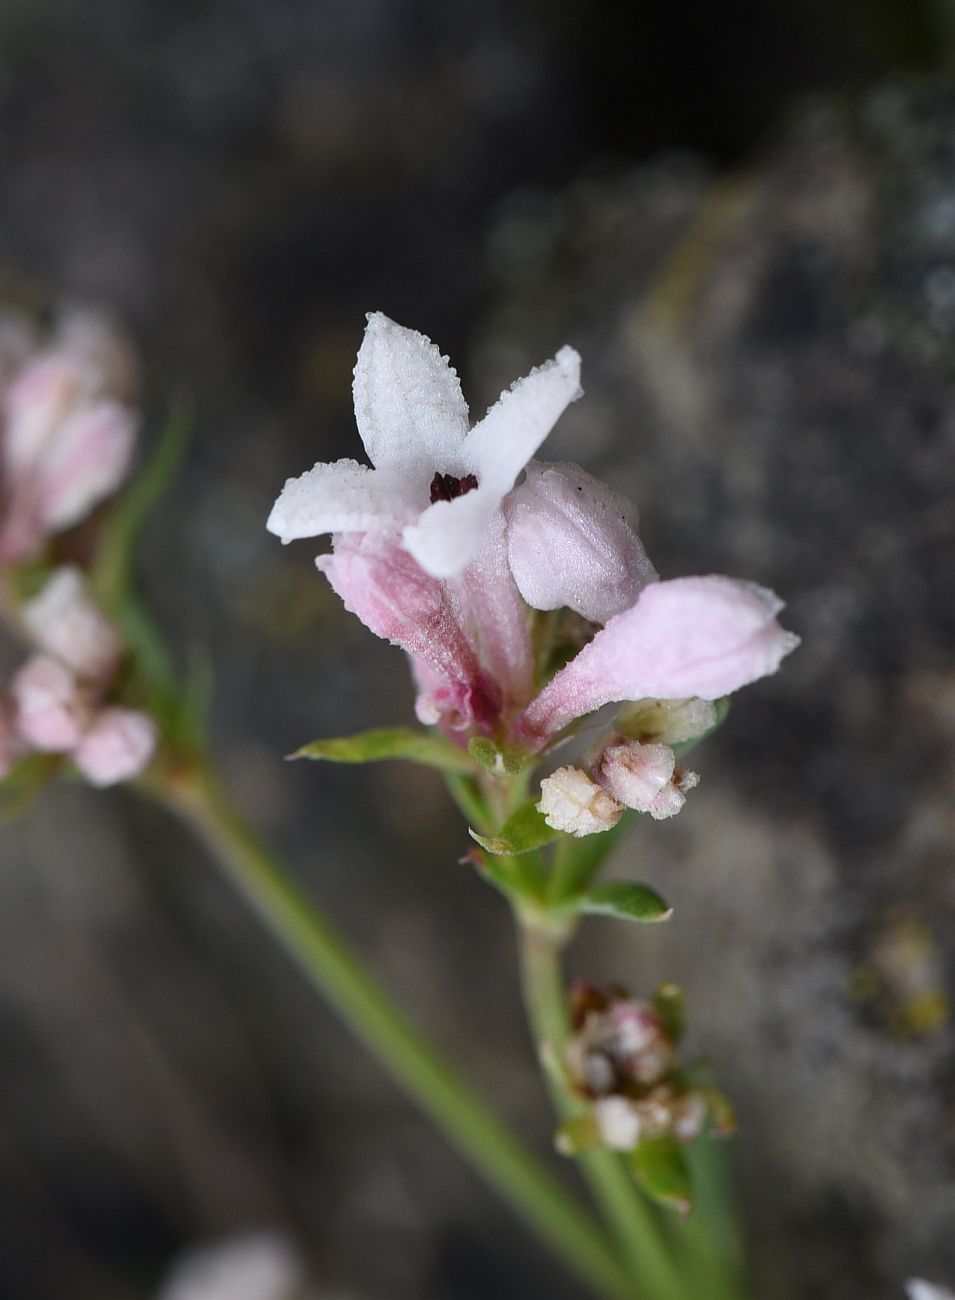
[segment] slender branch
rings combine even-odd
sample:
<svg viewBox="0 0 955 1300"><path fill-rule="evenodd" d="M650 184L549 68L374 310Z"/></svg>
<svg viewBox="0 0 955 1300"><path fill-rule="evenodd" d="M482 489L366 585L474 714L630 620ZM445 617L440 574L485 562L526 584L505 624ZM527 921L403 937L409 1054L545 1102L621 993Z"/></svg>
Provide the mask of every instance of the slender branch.
<svg viewBox="0 0 955 1300"><path fill-rule="evenodd" d="M299 967L396 1080L486 1180L597 1295L612 1300L636 1300L636 1293L603 1233L584 1208L467 1087L410 1024L313 905L289 879L279 861L264 848L237 815L207 769L196 768L159 777L140 785L193 829Z"/></svg>
<svg viewBox="0 0 955 1300"><path fill-rule="evenodd" d="M687 1292L671 1261L654 1213L615 1153L601 1150L581 1154L578 1158L595 1198L619 1242L620 1248L642 1293L653 1300L686 1300ZM546 921L538 923L529 918L519 921L521 961L525 1003L557 1114L564 1119L580 1112L581 1104L563 1081L559 1070L553 1065L561 1059L568 1034L568 1014L560 964L561 934L548 928Z"/></svg>

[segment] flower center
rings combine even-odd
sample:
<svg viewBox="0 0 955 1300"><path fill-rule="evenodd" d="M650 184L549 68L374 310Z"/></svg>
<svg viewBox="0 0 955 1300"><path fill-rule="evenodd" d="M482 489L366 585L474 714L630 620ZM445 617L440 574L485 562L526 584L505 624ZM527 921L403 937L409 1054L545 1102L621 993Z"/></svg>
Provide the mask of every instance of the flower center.
<svg viewBox="0 0 955 1300"><path fill-rule="evenodd" d="M430 500L432 504L439 501L450 501L466 494L479 486L476 476L472 473L460 477L436 472L430 484Z"/></svg>

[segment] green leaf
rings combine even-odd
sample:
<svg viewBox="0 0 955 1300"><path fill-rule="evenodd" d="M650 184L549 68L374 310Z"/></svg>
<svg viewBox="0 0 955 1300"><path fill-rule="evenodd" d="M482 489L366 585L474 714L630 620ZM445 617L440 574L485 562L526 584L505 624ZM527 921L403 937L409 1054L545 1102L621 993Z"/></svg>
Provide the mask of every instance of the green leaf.
<svg viewBox="0 0 955 1300"><path fill-rule="evenodd" d="M132 482L117 498L101 529L91 579L94 592L108 610L112 611L130 589L135 548L147 519L168 486L180 463L188 443L192 428L192 412L184 405L178 405L171 413L149 460Z"/></svg>
<svg viewBox="0 0 955 1300"><path fill-rule="evenodd" d="M682 989L674 982L664 982L657 987L652 1000L654 1008L663 1022L668 1037L672 1043L677 1043L682 1035L685 1023L685 999Z"/></svg>
<svg viewBox="0 0 955 1300"><path fill-rule="evenodd" d="M585 889L633 823L638 814L628 809L615 826L607 831L578 838L567 836L558 844L553 877L552 903L556 907L568 904Z"/></svg>
<svg viewBox="0 0 955 1300"><path fill-rule="evenodd" d="M452 772L474 773L474 765L466 752L440 736L411 728L397 727L374 729L348 737L322 739L308 743L289 756L293 759L305 758L343 763L361 763L393 759L402 759Z"/></svg>
<svg viewBox="0 0 955 1300"><path fill-rule="evenodd" d="M572 1156L600 1147L602 1143L601 1133L595 1117L592 1111L567 1118L559 1127L555 1136L555 1148L561 1155Z"/></svg>
<svg viewBox="0 0 955 1300"><path fill-rule="evenodd" d="M470 834L486 851L497 856L510 855L520 855L542 847L562 834L548 825L533 800L526 803L507 820L497 835L485 837L471 829Z"/></svg>
<svg viewBox="0 0 955 1300"><path fill-rule="evenodd" d="M630 1155L631 1166L638 1183L652 1199L663 1205L676 1210L683 1215L688 1215L692 1206L693 1194L691 1174L680 1144L674 1137L649 1138L640 1143Z"/></svg>
<svg viewBox="0 0 955 1300"><path fill-rule="evenodd" d="M475 736L468 743L468 751L474 761L482 768L498 775L516 775L528 764L528 758L524 755L512 754L502 750L490 740L485 737Z"/></svg>
<svg viewBox="0 0 955 1300"><path fill-rule="evenodd" d="M672 914L672 908L649 886L636 883L615 881L595 886L568 904L581 913L613 917L618 919L643 922L657 922L667 920Z"/></svg>

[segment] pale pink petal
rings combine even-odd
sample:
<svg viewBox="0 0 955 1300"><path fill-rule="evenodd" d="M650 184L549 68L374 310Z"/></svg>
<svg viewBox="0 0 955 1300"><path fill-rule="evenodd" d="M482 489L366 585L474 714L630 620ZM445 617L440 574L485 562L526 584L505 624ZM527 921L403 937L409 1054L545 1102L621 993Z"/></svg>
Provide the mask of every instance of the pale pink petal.
<svg viewBox="0 0 955 1300"><path fill-rule="evenodd" d="M111 706L95 716L73 753L73 759L77 767L93 786L105 787L136 777L143 771L151 760L155 750L157 737L156 725L148 715L138 711Z"/></svg>
<svg viewBox="0 0 955 1300"><path fill-rule="evenodd" d="M480 486L495 492L499 499L512 487L516 477L541 445L567 406L582 395L580 384L580 357L574 349L564 346L554 358L515 383L497 402L467 436L463 451L468 470L476 474Z"/></svg>
<svg viewBox="0 0 955 1300"><path fill-rule="evenodd" d="M652 698L718 698L776 670L782 658L797 646L799 638L784 630L775 619L783 605L773 593L758 586L715 575L679 579L647 585L632 608L614 618L559 672L530 705L521 724L528 735L543 741L582 716L610 702Z"/></svg>
<svg viewBox="0 0 955 1300"><path fill-rule="evenodd" d="M338 534L333 555L319 557L316 562L346 606L375 634L388 640L429 665L454 691L461 710L461 726L473 720L480 725L489 724L499 705L499 691L482 668L461 627L458 616L446 587L421 570L408 553L389 540L371 535Z"/></svg>
<svg viewBox="0 0 955 1300"><path fill-rule="evenodd" d="M487 530L499 506L499 495L480 487L450 501L438 501L425 510L416 522L405 527L402 534L404 546L426 572L437 579L460 575L479 552Z"/></svg>
<svg viewBox="0 0 955 1300"><path fill-rule="evenodd" d="M267 522L267 529L281 538L283 544L302 538L338 532L395 531L410 517L406 489L401 482L350 459L345 459L332 463L319 463L298 478L289 478L273 507Z"/></svg>
<svg viewBox="0 0 955 1300"><path fill-rule="evenodd" d="M69 752L77 745L88 720L88 704L74 677L64 665L49 656L34 656L16 673L11 684L11 694L14 710L14 724L20 737L36 749L53 752Z"/></svg>
<svg viewBox="0 0 955 1300"><path fill-rule="evenodd" d="M56 350L42 353L24 367L11 382L5 396L3 406L4 423L2 453L9 478L15 482L17 476L36 464L53 434L79 403L90 396L90 378L80 361L67 352Z"/></svg>
<svg viewBox="0 0 955 1300"><path fill-rule="evenodd" d="M23 622L40 649L56 657L77 676L87 680L101 682L109 677L115 668L121 649L121 640L116 628L90 598L82 573L73 566L65 566L54 572L38 595L24 605L22 612Z"/></svg>
<svg viewBox="0 0 955 1300"><path fill-rule="evenodd" d="M128 470L134 446L137 419L129 409L110 399L81 406L61 423L47 442L36 468L35 487L39 520L46 531L57 532L76 524L97 504L117 488Z"/></svg>
<svg viewBox="0 0 955 1300"><path fill-rule="evenodd" d="M510 568L522 596L535 609L552 610L567 606L592 622L603 623L632 606L643 587L658 577L635 531L636 513L630 502L573 464L531 462L527 467L526 479L505 497Z"/></svg>
<svg viewBox="0 0 955 1300"><path fill-rule="evenodd" d="M422 334L398 325L380 312L370 313L354 373L353 389L356 421L366 451L374 466L407 471L425 490L435 472L454 473L457 469L461 446L468 429L468 410L457 375L439 349Z"/></svg>
<svg viewBox="0 0 955 1300"><path fill-rule="evenodd" d="M625 741L605 747L595 767L594 774L599 783L620 802L639 811L646 811L653 800L671 780L675 766L674 750L663 744L640 744L635 741Z"/></svg>
<svg viewBox="0 0 955 1300"><path fill-rule="evenodd" d="M486 530L480 551L465 571L458 585L471 639L477 645L481 661L498 683L505 696L504 706L523 704L530 696L533 685L534 655L528 628L527 612L510 572L507 560L507 532L503 514L498 510Z"/></svg>

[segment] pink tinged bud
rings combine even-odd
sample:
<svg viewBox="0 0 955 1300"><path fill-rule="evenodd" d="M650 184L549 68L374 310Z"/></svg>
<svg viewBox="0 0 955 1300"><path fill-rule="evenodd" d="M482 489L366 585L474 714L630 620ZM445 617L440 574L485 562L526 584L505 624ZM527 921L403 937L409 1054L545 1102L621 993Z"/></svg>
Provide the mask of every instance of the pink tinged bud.
<svg viewBox="0 0 955 1300"><path fill-rule="evenodd" d="M567 766L559 768L541 781L541 799L536 807L551 828L580 837L608 830L618 822L623 812L623 807L579 768Z"/></svg>
<svg viewBox="0 0 955 1300"><path fill-rule="evenodd" d="M155 751L157 736L155 722L146 714L133 710L111 707L97 714L74 750L73 757L77 767L90 783L98 787L106 787L138 776L150 762Z"/></svg>
<svg viewBox="0 0 955 1300"><path fill-rule="evenodd" d="M3 459L9 475L12 479L39 460L49 439L78 403L88 396L90 391L89 377L81 363L64 351L49 351L38 356L23 368L10 384L4 399Z"/></svg>
<svg viewBox="0 0 955 1300"><path fill-rule="evenodd" d="M80 407L61 424L50 439L36 470L35 491L37 515L45 532L57 532L76 524L96 505L117 488L128 470L135 441L136 420L131 411L116 402L105 400Z"/></svg>
<svg viewBox="0 0 955 1300"><path fill-rule="evenodd" d="M52 752L70 752L78 743L88 719L88 703L71 672L62 664L49 656L39 655L31 659L16 673L11 686L16 731L21 738L36 749Z"/></svg>
<svg viewBox="0 0 955 1300"><path fill-rule="evenodd" d="M681 810L685 803L685 792L695 787L699 781L697 773L675 770L675 755L668 746L659 744L641 744L635 741L624 741L607 747L596 762L594 774L600 785L622 804L659 820L671 817Z"/></svg>
<svg viewBox="0 0 955 1300"><path fill-rule="evenodd" d="M473 722L490 727L499 712L499 691L483 669L461 627L447 587L423 571L412 558L393 541L378 535L338 534L333 555L321 556L315 561L345 605L375 634L394 643L430 668L435 677L445 682L447 711L454 714L455 725L463 727Z"/></svg>
<svg viewBox="0 0 955 1300"><path fill-rule="evenodd" d="M551 610L567 606L592 622L604 623L633 605L644 586L658 578L635 531L637 513L631 503L572 463L529 463L525 480L504 499L508 526L508 554L512 574L524 599L535 609Z"/></svg>
<svg viewBox="0 0 955 1300"><path fill-rule="evenodd" d="M112 675L120 654L121 643L118 631L90 598L81 572L73 567L62 567L54 572L40 593L23 607L22 616L27 629L41 650L56 657L77 676L88 681L103 682Z"/></svg>
<svg viewBox="0 0 955 1300"><path fill-rule="evenodd" d="M693 696L714 700L776 670L783 657L797 646L800 638L782 628L775 619L783 604L772 592L752 584L714 575L678 579L647 585L632 608L612 619L538 695L524 715L522 729L542 743L578 718L610 702L647 698L681 699Z"/></svg>

